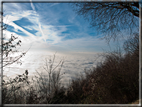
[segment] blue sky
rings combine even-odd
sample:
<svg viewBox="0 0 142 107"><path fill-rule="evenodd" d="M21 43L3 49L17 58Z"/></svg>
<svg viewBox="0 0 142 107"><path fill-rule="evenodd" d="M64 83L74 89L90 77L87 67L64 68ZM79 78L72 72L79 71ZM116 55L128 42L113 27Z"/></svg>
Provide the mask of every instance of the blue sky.
<svg viewBox="0 0 142 107"><path fill-rule="evenodd" d="M56 52L54 51L69 52L99 52L104 51L101 49L106 49L104 50L110 49L105 40L100 40L99 37L102 34L94 28L90 28L90 23L83 18L83 17L76 14L71 5L72 4L66 3L36 3L30 2L32 3L4 3L3 7L4 13L4 23L8 24L9 25L7 29L8 30L3 32L7 38L12 34L19 37L20 40L21 38L22 44L22 49L26 49L30 47L31 45L31 49L36 50L46 50ZM114 45L114 43L110 43L110 45Z"/></svg>

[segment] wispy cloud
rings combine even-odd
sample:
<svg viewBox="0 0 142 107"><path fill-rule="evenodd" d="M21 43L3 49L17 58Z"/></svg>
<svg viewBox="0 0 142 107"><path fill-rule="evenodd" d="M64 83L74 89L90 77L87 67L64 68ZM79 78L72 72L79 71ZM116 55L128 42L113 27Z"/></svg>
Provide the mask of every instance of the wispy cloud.
<svg viewBox="0 0 142 107"><path fill-rule="evenodd" d="M10 31L12 32L10 33L17 33L17 34L23 41L23 45L24 43L26 47L28 43L29 44L33 46L31 47L39 50L44 49L59 50L64 51L62 50L71 51L100 51L105 47L106 49L106 45L105 41L101 41L94 36L96 36L95 29L90 29L89 27L89 23L85 21L84 20L84 19L78 16L73 12L71 6L63 3L46 3L42 4L38 3L34 3L30 0L30 4L19 3L18 5L14 4L15 8L12 12L10 11L13 6L11 5L13 4L4 4L5 10L8 10L4 18L4 23L14 27L15 32ZM28 21L33 24L30 24L26 23L26 25L15 24L19 21L24 23L24 19L22 18L28 19ZM21 33L22 32L28 36L20 35ZM21 9L22 5L24 9ZM17 11L16 8L20 10Z"/></svg>
<svg viewBox="0 0 142 107"><path fill-rule="evenodd" d="M54 3L49 6L51 7L55 6L61 3Z"/></svg>
<svg viewBox="0 0 142 107"><path fill-rule="evenodd" d="M41 27L41 23L40 23L38 18L36 18L39 28L40 31L42 35L42 39L46 40L45 39L44 37L43 39L44 35L44 34ZM34 12L35 11L36 13L35 7L32 2L32 0L30 0L31 4L31 6Z"/></svg>
<svg viewBox="0 0 142 107"><path fill-rule="evenodd" d="M32 0L30 0L32 9L35 11L35 8L32 2Z"/></svg>
<svg viewBox="0 0 142 107"><path fill-rule="evenodd" d="M64 36L60 37L58 36L61 35L62 32L66 30L66 27L65 26L61 26L59 30L58 30L56 26L48 25L44 24L44 25L40 23L40 19L39 21L40 16L38 14L35 10L35 8L32 2L31 5L33 10L26 10L22 12L20 11L15 11L10 14L6 15L4 18L4 23L9 24L7 25L13 26L16 31L20 30L29 36L24 37L23 35L21 38L25 44L26 44L30 43L28 44L34 43L34 48L38 43L38 47L41 48L45 47L45 48L49 46L46 46L48 44L50 46L48 41L47 41L48 39L53 40L49 42L52 44L56 44L61 41L61 40L63 37ZM25 17L29 19L33 24L34 22L34 26L20 26L14 23L14 21L16 21L22 19L24 17ZM34 35L23 28L26 28L30 30L35 30L38 32ZM40 44L44 44L45 46L44 46ZM13 33L15 32L10 32ZM9 18L6 18L7 17ZM40 46L42 47L39 47Z"/></svg>

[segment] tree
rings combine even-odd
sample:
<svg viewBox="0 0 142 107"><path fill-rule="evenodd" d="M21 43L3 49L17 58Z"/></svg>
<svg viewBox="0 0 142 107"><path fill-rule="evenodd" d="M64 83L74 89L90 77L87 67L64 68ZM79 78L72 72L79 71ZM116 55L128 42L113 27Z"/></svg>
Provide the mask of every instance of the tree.
<svg viewBox="0 0 142 107"><path fill-rule="evenodd" d="M138 33L134 33L136 34L132 34L134 35L128 39L128 40L124 42L124 48L127 53L132 54L136 53L139 58L139 38Z"/></svg>
<svg viewBox="0 0 142 107"><path fill-rule="evenodd" d="M127 29L131 36L136 30L135 28L139 29L139 7L140 3L138 2L88 2L86 3L76 3L75 7L74 5L74 10L76 11L78 15L80 15L84 16L85 19L90 20L90 23L92 27L96 27L97 29L103 33L105 33L104 38L109 42L111 39L116 40L117 37L123 36L123 30L125 30Z"/></svg>
<svg viewBox="0 0 142 107"><path fill-rule="evenodd" d="M35 79L35 83L37 83L37 87L39 87L38 92L42 95L39 95L43 97L44 95L46 99L45 103L46 102L50 103L52 102L51 100L54 96L55 95L59 93L63 87L61 87L62 83L61 85L61 79L64 77L62 76L66 73L61 73L62 68L64 63L64 60L60 60L58 64L57 65L53 64L55 63L55 57L56 55L54 54L53 58L48 59L50 60L46 59L45 58L45 62L44 65L41 70L43 69L43 72L38 72L37 70L37 74L38 74Z"/></svg>
<svg viewBox="0 0 142 107"><path fill-rule="evenodd" d="M1 66L2 68L12 64L16 62L21 64L22 63L18 60L25 55L27 51L25 52L20 52L21 53L15 56L16 57L12 56L16 53L19 53L18 49L16 48L19 46L21 46L21 42L23 41L19 40L18 41L18 37L15 37L15 36L11 34L11 37L9 39L5 38L2 34L1 37L1 45L0 43L1 47L0 54L2 57L0 58L3 63L0 63L3 65ZM2 30L3 33L3 30L6 30L8 26L7 24L3 24L3 22L1 22L2 27L1 31ZM3 15L2 12L1 15Z"/></svg>
<svg viewBox="0 0 142 107"><path fill-rule="evenodd" d="M18 38L12 35L11 34L11 38L7 41L3 41L6 39L3 40L2 49L2 53L1 51L0 55L3 55L3 59L1 60L3 60L3 64L2 67L5 67L14 63L17 62L21 64L22 63L17 61L22 57L22 56L26 54L26 52L21 53L21 54L14 57L15 56L11 56L15 53L18 53L18 50L15 48L18 46L22 46L20 45L21 41L22 40L17 40L19 41L15 43L14 43L16 39L19 39Z"/></svg>
<svg viewBox="0 0 142 107"><path fill-rule="evenodd" d="M0 50L0 54L1 58L0 56L1 64L0 62L2 70L6 67L16 62L22 64L20 60L19 62L20 58L21 58L25 55L28 50L24 52L18 51L18 47L22 45L21 44L22 41L17 38L19 37L15 37L12 33L11 36L9 34L9 38L6 38L4 34L3 36L3 31L7 29L8 25L3 23L4 22L0 22L1 26L2 30L1 28L2 36L1 34ZM15 94L16 96L16 91L20 89L21 87L19 83L22 82L26 82L27 84L29 83L28 78L28 69L27 71L26 69L25 74L19 75L15 78L12 81L11 79L7 82L2 79L4 78L0 78L2 84L0 84L2 86L2 90L0 86L0 90L2 93L2 94L0 93L0 96L2 96L2 103L4 103L12 99L12 101L18 101L14 99L16 98ZM0 12L2 17L3 13ZM14 85L16 84L17 86ZM8 86L10 85L11 87ZM1 101L0 103L1 105ZM18 55L15 55L16 54ZM14 92L11 92L12 91Z"/></svg>

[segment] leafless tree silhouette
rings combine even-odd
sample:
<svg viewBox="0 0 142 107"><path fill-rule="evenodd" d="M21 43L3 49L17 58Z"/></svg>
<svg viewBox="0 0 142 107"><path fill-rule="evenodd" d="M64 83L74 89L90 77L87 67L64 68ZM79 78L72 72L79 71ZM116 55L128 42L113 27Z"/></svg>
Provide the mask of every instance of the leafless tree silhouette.
<svg viewBox="0 0 142 107"><path fill-rule="evenodd" d="M123 30L127 30L129 34L127 35L130 35L134 33L139 27L139 7L140 3L138 2L86 2L88 3L84 2L86 3L75 3L75 5L73 5L74 9L78 15L82 15L85 19L89 20L92 27L96 27L97 29L103 33L105 33L102 38L106 39L108 43L111 39L115 40L121 36L123 36Z"/></svg>

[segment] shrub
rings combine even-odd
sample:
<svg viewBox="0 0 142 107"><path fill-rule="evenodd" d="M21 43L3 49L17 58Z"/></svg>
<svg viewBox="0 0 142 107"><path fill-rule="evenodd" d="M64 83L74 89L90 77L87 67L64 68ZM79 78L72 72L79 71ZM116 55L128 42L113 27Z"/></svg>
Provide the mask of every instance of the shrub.
<svg viewBox="0 0 142 107"><path fill-rule="evenodd" d="M110 52L103 55L105 59L103 63L99 64L97 67L92 70L86 70L85 73L86 74L85 78L80 81L76 80L71 82L73 83L70 85L74 88L70 95L69 93L66 100L69 103L75 103L90 104L94 103L95 104L123 104L130 103L138 99L139 95L139 46L139 40L138 35L134 34L134 37L129 39L125 42L127 49L125 47L125 55L120 49L116 51Z"/></svg>
<svg viewBox="0 0 142 107"><path fill-rule="evenodd" d="M55 94L59 93L61 86L61 80L64 74L65 73L61 73L61 70L64 63L64 60L60 60L60 61L55 67L54 65L55 59L55 55L54 53L53 59L49 59L49 63L47 58L46 60L45 58L45 65L43 67L44 73L40 72L37 71L37 74L39 74L34 77L36 77L35 81L37 84L35 85L39 88L37 90L40 96L44 96L43 99L44 101L41 103L51 103L51 99L53 98L54 94Z"/></svg>

